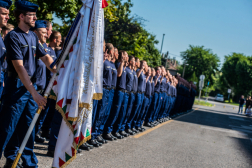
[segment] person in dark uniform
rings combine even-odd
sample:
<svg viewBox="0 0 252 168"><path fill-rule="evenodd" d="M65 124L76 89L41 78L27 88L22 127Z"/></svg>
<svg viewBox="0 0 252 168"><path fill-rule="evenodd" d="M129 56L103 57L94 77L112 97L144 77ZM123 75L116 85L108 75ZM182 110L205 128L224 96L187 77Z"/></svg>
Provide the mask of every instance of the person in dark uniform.
<svg viewBox="0 0 252 168"><path fill-rule="evenodd" d="M133 76L134 78L132 88L131 95L130 93L128 104L127 113L130 113L130 115L128 119L127 118L126 127L126 133L130 134L131 135L135 135L133 134L137 133L131 130L133 120L136 114L134 109L133 108L135 104L135 98L137 93L138 83L138 79L136 71L140 66L140 62L139 58L135 57L135 65L133 67Z"/></svg>
<svg viewBox="0 0 252 168"><path fill-rule="evenodd" d="M108 119L105 125L104 132L104 138L107 139L111 139L111 132L113 131L113 127L117 119L122 105L124 100L124 95L126 91L126 72L125 70L128 57L128 55L126 51L120 51L119 54L118 61L115 66L116 66L117 70L117 84L111 111ZM124 137L118 132L117 132L113 135L117 138L121 139Z"/></svg>
<svg viewBox="0 0 252 168"><path fill-rule="evenodd" d="M110 43L106 43L106 47L105 52L107 52L107 59L105 59L103 69L103 95L102 99L98 101L97 111L95 116L94 117L94 123L92 126L92 134L91 139L88 143L96 147L101 146L101 144L107 143L108 142L101 137L101 133L98 132L100 126L104 121L105 114L109 104L109 95L111 88L112 78L112 74L113 70L111 64L111 58L113 54L114 56L114 48L112 44Z"/></svg>
<svg viewBox="0 0 252 168"><path fill-rule="evenodd" d="M162 66L160 67L163 75L163 79L162 79L160 87L161 97L162 97L161 100L163 102L159 102L161 103L159 113L158 111L157 117L157 121L161 123L163 122L162 117L163 119L163 115L165 111L167 98L166 92L167 88L166 70L165 70L164 66Z"/></svg>
<svg viewBox="0 0 252 168"><path fill-rule="evenodd" d="M50 97L50 95L47 104L45 108L41 113L40 118L39 116L40 126L41 124L42 125L41 132L42 130L41 136L46 138L49 139L50 139L50 133L49 131L51 127L52 121L56 123L61 123L59 116L61 116L62 115L55 114L55 109L56 101L54 97ZM61 36L60 32L56 31L53 31L50 36L49 41L50 41L48 47L46 43L43 44L43 45L46 49L48 54L50 55L53 60L57 60L56 59L55 47L59 46L61 43ZM45 87L46 89L53 74L48 70L46 70L46 87ZM58 116L55 117L55 120L53 121L54 115L54 114Z"/></svg>
<svg viewBox="0 0 252 168"><path fill-rule="evenodd" d="M5 57L5 53L6 49L4 44L3 39L4 38L0 37L0 73L1 71L0 78L0 99L2 94L4 82L4 75L6 71L7 65ZM7 0L0 0L0 28L2 28L6 26L9 18L9 7L11 6L12 2L13 1Z"/></svg>
<svg viewBox="0 0 252 168"><path fill-rule="evenodd" d="M133 129L131 130L137 133L140 131L136 129L137 123L141 114L140 114L144 97L145 90L146 84L146 77L144 73L145 73L144 71L146 67L146 61L142 60L141 62L140 60L140 68L136 70L137 75L138 79L138 85L137 92L135 97L134 110L135 116L133 120L131 128Z"/></svg>
<svg viewBox="0 0 252 168"><path fill-rule="evenodd" d="M133 56L129 56L129 65L126 69L127 76L126 77L126 85L128 100L126 107L126 114L123 120L123 122L119 131L120 131L120 134L124 136L130 136L128 135L132 133L127 133L125 132L126 124L131 114L132 106L131 106L133 102L132 101L132 94L135 94L131 91L133 91L134 77L134 71L135 61L135 57Z"/></svg>
<svg viewBox="0 0 252 168"><path fill-rule="evenodd" d="M14 10L14 14L19 26L5 36L6 56L8 64L8 74L5 82L6 84L3 91L2 108L0 114L1 115L0 122L0 143L1 155L4 150L4 155L7 160L5 166L5 167L9 167L12 165L21 144L34 116L38 107L45 108L47 100L36 91L37 88L36 83L36 59L39 57L44 62L48 69L56 72L55 66L53 70L50 68L50 64L53 63L53 59L46 53L43 47L39 44L39 40L36 34L28 30L35 26L36 16L36 12L39 6L27 1L16 1L15 3L16 9ZM37 167L38 161L33 151L35 134L35 128L33 130L21 156L23 167ZM18 167L21 167L19 163Z"/></svg>
<svg viewBox="0 0 252 168"><path fill-rule="evenodd" d="M158 106L158 104L160 100L160 87L161 75L161 71L160 67L157 67L155 68L156 74L153 78L154 82L154 94L152 100L151 105L148 112L145 122L145 126L152 127L156 125L154 122L155 113L156 113Z"/></svg>
<svg viewBox="0 0 252 168"><path fill-rule="evenodd" d="M105 112L104 119L100 126L99 130L97 131L101 134L104 134L104 131L105 125L108 119L110 114L113 101L114 97L115 89L116 91L117 77L117 70L115 66L115 63L118 58L118 50L115 46L114 49L114 53L115 54L111 55L111 62L110 60L112 71L112 76L111 89L109 93L109 100L108 104L107 108L108 107L106 111ZM114 137L111 133L110 136L106 136L108 134L105 134L107 141L108 140L115 140L118 138Z"/></svg>
<svg viewBox="0 0 252 168"><path fill-rule="evenodd" d="M36 79L37 91L43 96L44 91L46 83L46 66L41 59L37 58L36 60L37 62L36 75ZM42 44L46 43L47 33L46 26L46 22L42 20L37 20L35 23L35 27L30 30L33 30L36 35L37 35L39 40L39 44L43 47L46 52L48 52L47 51ZM37 124L41 122L40 121L38 118L36 125L35 126L35 142L43 143L45 140L45 138L40 137L40 135L38 133L42 124Z"/></svg>

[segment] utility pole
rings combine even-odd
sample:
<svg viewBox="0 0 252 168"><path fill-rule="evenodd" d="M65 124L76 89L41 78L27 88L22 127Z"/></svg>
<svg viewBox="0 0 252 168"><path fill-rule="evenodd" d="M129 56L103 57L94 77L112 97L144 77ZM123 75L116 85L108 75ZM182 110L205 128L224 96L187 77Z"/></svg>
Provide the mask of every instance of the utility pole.
<svg viewBox="0 0 252 168"><path fill-rule="evenodd" d="M184 78L185 70L186 65L189 65L185 63L187 62L184 62L184 65L182 78Z"/></svg>
<svg viewBox="0 0 252 168"><path fill-rule="evenodd" d="M165 34L163 34L163 37L161 47L160 53L162 54L162 50L164 38Z"/></svg>

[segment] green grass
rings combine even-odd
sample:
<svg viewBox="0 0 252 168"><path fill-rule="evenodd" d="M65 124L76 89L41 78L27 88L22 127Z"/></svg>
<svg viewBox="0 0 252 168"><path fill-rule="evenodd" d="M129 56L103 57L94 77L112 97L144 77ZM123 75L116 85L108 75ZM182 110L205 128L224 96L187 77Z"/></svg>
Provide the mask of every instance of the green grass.
<svg viewBox="0 0 252 168"><path fill-rule="evenodd" d="M225 104L227 104L239 106L239 103L230 102L229 104L228 100L225 100Z"/></svg>
<svg viewBox="0 0 252 168"><path fill-rule="evenodd" d="M204 106L211 107L214 105L212 104L204 101L200 101L196 100L194 101L194 105L200 105Z"/></svg>

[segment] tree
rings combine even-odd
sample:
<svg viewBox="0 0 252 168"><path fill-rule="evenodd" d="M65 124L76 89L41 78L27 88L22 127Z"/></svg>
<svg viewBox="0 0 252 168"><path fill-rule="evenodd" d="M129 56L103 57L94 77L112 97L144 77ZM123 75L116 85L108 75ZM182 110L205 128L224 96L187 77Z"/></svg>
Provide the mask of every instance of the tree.
<svg viewBox="0 0 252 168"><path fill-rule="evenodd" d="M214 77L213 77L218 70L220 60L219 59L217 55L212 53L211 49L205 49L204 46L195 46L189 45L189 49L185 50L187 51L181 52L182 60L188 64L186 67L185 72L185 79L194 79L195 81L195 75L197 78L197 84L199 81L199 76L203 74L204 76L205 74L205 87L208 81L210 82L210 88L214 83ZM179 68L179 73L182 74L183 70L182 65L180 69Z"/></svg>
<svg viewBox="0 0 252 168"><path fill-rule="evenodd" d="M234 97L236 101L242 94L246 96L247 95L251 94L252 88L251 89L252 75L252 58L243 54L239 53L233 53L230 55L225 56L225 60L223 66L221 70L222 71L222 75L220 78L220 87L223 93L226 94L228 88L229 89L230 88L234 94Z"/></svg>

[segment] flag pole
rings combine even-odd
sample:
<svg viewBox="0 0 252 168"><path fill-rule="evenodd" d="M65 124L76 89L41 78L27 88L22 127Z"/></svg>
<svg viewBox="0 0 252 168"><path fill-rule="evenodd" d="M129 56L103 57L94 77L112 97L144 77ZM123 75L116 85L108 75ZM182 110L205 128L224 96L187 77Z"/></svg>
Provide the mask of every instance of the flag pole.
<svg viewBox="0 0 252 168"><path fill-rule="evenodd" d="M71 36L69 40L68 44L65 49L65 50L62 51L63 54L62 57L59 62L56 69L56 73L54 73L50 80L50 81L46 89L44 94L44 98L48 99L47 98L51 90L57 74L59 71L61 66L64 62L66 58L69 53L68 51L69 51L72 46L73 42L76 37L77 36ZM42 110L42 107L39 107L36 112L34 117L22 143L17 155L13 163L11 168L16 168L16 167L24 149L30 136L33 129L40 114ZM78 22L76 28L75 28L73 32L71 32L72 28L71 26L70 31L68 34L69 35L75 35L77 32L81 22L79 22L78 23L79 19L77 19L78 15L80 15L80 13L78 13L78 14L72 25L73 27L76 23L75 22ZM72 45L69 45L70 44Z"/></svg>

